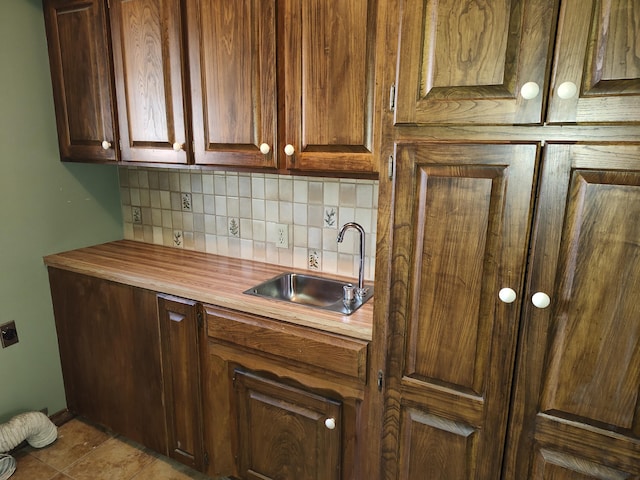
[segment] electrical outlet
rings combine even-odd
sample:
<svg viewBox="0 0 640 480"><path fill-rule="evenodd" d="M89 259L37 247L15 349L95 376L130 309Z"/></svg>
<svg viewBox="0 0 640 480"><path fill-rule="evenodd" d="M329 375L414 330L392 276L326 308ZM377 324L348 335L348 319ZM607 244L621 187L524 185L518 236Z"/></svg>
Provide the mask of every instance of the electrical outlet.
<svg viewBox="0 0 640 480"><path fill-rule="evenodd" d="M284 224L276 224L276 247L281 248L289 248L289 240L288 225Z"/></svg>
<svg viewBox="0 0 640 480"><path fill-rule="evenodd" d="M0 337L2 349L19 342L18 338L16 326L14 321L13 321L0 325Z"/></svg>

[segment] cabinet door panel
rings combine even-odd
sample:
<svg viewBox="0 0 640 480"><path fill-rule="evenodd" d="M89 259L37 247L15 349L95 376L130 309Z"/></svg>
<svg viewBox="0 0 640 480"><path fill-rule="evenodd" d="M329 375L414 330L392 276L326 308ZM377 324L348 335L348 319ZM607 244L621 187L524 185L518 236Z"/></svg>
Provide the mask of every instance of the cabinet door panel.
<svg viewBox="0 0 640 480"><path fill-rule="evenodd" d="M113 161L117 159L116 149L117 141L114 130L113 96L107 26L103 2L99 0L49 0L44 3L44 9L57 122L60 153L63 160L82 160ZM104 140L112 146L106 149L101 146Z"/></svg>
<svg viewBox="0 0 640 480"><path fill-rule="evenodd" d="M640 293L640 149L636 146L568 145L548 145L543 168L527 295L540 291L546 292L553 300L547 309L537 309L527 302L523 314L524 321L520 367L517 374L515 411L510 444L518 445L509 456L509 468L518 478L536 477L535 468L527 464L530 449L552 449L559 455L578 454L593 466L586 472L598 479L597 470L605 467L627 473L623 478L640 476L640 423L638 417L640 410L640 326L637 303Z"/></svg>
<svg viewBox="0 0 640 480"><path fill-rule="evenodd" d="M545 98L545 84L551 31L557 2L544 0L461 1L457 0L404 0L402 7L400 46L398 55L396 123L443 124L490 124L539 123ZM529 100L521 95L522 86L533 81L539 88L539 93Z"/></svg>
<svg viewBox="0 0 640 480"><path fill-rule="evenodd" d="M283 31L282 77L284 81L284 121L282 143L294 145L296 154L287 157L287 168L295 170L311 170L376 173L377 162L373 157L373 128L377 4L376 0L353 0L346 2L288 0L285 17L281 20Z"/></svg>
<svg viewBox="0 0 640 480"><path fill-rule="evenodd" d="M509 394L504 387L510 380L517 327L518 301L508 304L499 301L498 292L503 286L519 291L523 278L536 152L536 145L462 145L418 144L398 146L394 243L392 274L390 333L388 347L386 413L383 446L385 478L418 478L422 471L433 472L433 478L494 478L498 476L505 433ZM400 438L399 451L396 443L392 438Z"/></svg>
<svg viewBox="0 0 640 480"><path fill-rule="evenodd" d="M114 0L111 5L111 19L122 159L128 161L187 163L184 94L183 96L181 12L179 0ZM174 150L174 144L182 147Z"/></svg>
<svg viewBox="0 0 640 480"><path fill-rule="evenodd" d="M49 274L67 402L70 410L163 454L167 451L158 319L156 293L61 270L50 268Z"/></svg>
<svg viewBox="0 0 640 480"><path fill-rule="evenodd" d="M623 0L568 0L562 2L557 39L548 115L548 122L602 123L607 122L640 122L640 45L637 40L640 27L640 6L638 2ZM558 90L569 81L576 86L576 94L562 97Z"/></svg>
<svg viewBox="0 0 640 480"><path fill-rule="evenodd" d="M276 147L276 110L277 92L276 87L275 0L242 0L230 2L226 0L189 0L187 4L188 19L190 71L191 75L195 160L199 164L223 165L269 169L277 166L274 151ZM259 148L262 143L269 145L271 150L267 155L261 153Z"/></svg>
<svg viewBox="0 0 640 480"><path fill-rule="evenodd" d="M162 340L163 370L167 410L166 410L169 450L169 456L193 468L201 470L203 466L202 418L199 359L199 334L195 302L170 296L160 295L158 299L158 307Z"/></svg>
<svg viewBox="0 0 640 480"><path fill-rule="evenodd" d="M341 433L342 429L341 406L338 402L242 371L236 370L234 380L237 394L240 444L240 473L243 478L259 480L271 479L294 480L338 480L340 476ZM330 429L325 426L326 419L334 419L335 429Z"/></svg>

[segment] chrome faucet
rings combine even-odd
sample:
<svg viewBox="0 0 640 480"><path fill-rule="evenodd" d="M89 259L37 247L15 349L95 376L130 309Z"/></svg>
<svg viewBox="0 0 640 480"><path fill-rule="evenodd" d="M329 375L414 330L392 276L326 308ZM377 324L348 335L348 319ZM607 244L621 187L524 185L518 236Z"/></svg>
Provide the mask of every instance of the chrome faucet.
<svg viewBox="0 0 640 480"><path fill-rule="evenodd" d="M350 228L356 229L360 234L360 257L359 270L358 287L355 292L356 296L361 298L365 296L368 290L364 286L364 270L365 248L365 232L363 227L357 223L353 222L345 223L338 234L337 239L338 244L342 242L345 231Z"/></svg>

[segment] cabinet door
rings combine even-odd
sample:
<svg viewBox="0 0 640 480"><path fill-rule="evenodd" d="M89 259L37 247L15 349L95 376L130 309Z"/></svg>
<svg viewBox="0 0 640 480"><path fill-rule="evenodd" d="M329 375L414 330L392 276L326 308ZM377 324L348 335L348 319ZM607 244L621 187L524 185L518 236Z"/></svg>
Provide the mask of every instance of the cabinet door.
<svg viewBox="0 0 640 480"><path fill-rule="evenodd" d="M163 454L167 447L163 395L159 328L155 293L137 288L61 270L50 268L49 275L67 403L70 410Z"/></svg>
<svg viewBox="0 0 640 480"><path fill-rule="evenodd" d="M636 1L620 0L563 0L560 14L548 115L548 122L604 123L609 122L640 122L640 45L638 41L638 30L640 23L640 3Z"/></svg>
<svg viewBox="0 0 640 480"><path fill-rule="evenodd" d="M234 383L237 396L240 450L240 477L249 480L277 479L282 480L340 480L341 438L341 406L338 402L237 369L234 374Z"/></svg>
<svg viewBox="0 0 640 480"><path fill-rule="evenodd" d="M112 0L110 9L119 122L122 160L129 161L177 163L187 163L187 138L185 124L184 85L181 55L182 51L181 11L179 0Z"/></svg>
<svg viewBox="0 0 640 480"><path fill-rule="evenodd" d="M523 282L537 145L476 145L409 144L397 146L397 169L392 260L390 311L387 351L385 414L383 426L383 479L486 479L499 477L504 443L520 301L502 302L505 287L519 293Z"/></svg>
<svg viewBox="0 0 640 480"><path fill-rule="evenodd" d="M191 93L195 160L197 164L273 169L277 167L275 151L276 143L276 20L275 0L187 0ZM260 148L263 143L270 149L267 153L262 153Z"/></svg>
<svg viewBox="0 0 640 480"><path fill-rule="evenodd" d="M199 338L201 330L198 325L198 315L196 303L192 301L169 296L161 295L158 299L158 305L162 342L163 373L165 389L166 416L168 432L168 446L169 456L193 468L203 470L202 410L201 403Z"/></svg>
<svg viewBox="0 0 640 480"><path fill-rule="evenodd" d="M373 145L374 139L375 81L376 28L378 2L374 0L359 0L341 1L317 0L311 1L285 0L284 15L280 18L282 35L278 37L281 67L283 118L279 155L286 159L286 168L293 170L375 174L378 168ZM288 144L294 147L294 155L286 156L283 149Z"/></svg>
<svg viewBox="0 0 640 480"><path fill-rule="evenodd" d="M640 321L638 303L640 296L640 147L599 145L548 145L543 165L530 264L523 313L523 323L510 436L506 478L530 479L614 479L640 478ZM543 292L551 298L547 308L536 308L529 299L537 292Z"/></svg>
<svg viewBox="0 0 640 480"><path fill-rule="evenodd" d="M545 96L545 83L551 34L554 23L557 0L493 0L489 1L431 0L403 0L402 7L400 46L398 53L396 123L441 124L501 124L540 123Z"/></svg>
<svg viewBox="0 0 640 480"><path fill-rule="evenodd" d="M62 160L79 161L113 161L117 159L114 112L109 39L103 0L45 0L44 10L60 152Z"/></svg>

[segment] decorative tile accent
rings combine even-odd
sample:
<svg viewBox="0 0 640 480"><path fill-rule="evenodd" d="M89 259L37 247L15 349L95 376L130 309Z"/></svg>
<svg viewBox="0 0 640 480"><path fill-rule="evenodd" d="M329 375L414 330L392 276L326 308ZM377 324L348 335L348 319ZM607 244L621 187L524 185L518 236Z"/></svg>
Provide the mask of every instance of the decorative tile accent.
<svg viewBox="0 0 640 480"><path fill-rule="evenodd" d="M228 220L228 228L229 236L231 237L240 238L240 224L238 219L231 216Z"/></svg>
<svg viewBox="0 0 640 480"><path fill-rule="evenodd" d="M324 227L329 228L337 228L337 212L335 207L329 207L325 208L324 219Z"/></svg>
<svg viewBox="0 0 640 480"><path fill-rule="evenodd" d="M142 212L140 207L135 206L133 207L132 208L132 220L134 224L142 224Z"/></svg>
<svg viewBox="0 0 640 480"><path fill-rule="evenodd" d="M184 246L184 239L183 232L180 230L174 230L173 233L173 242L175 247L183 248Z"/></svg>
<svg viewBox="0 0 640 480"><path fill-rule="evenodd" d="M191 193L182 193L181 197L182 205L182 210L185 211L191 211L192 209L192 197Z"/></svg>
<svg viewBox="0 0 640 480"><path fill-rule="evenodd" d="M321 269L321 256L319 251L314 249L310 249L309 251L308 258L308 268L311 270L320 271Z"/></svg>

